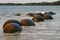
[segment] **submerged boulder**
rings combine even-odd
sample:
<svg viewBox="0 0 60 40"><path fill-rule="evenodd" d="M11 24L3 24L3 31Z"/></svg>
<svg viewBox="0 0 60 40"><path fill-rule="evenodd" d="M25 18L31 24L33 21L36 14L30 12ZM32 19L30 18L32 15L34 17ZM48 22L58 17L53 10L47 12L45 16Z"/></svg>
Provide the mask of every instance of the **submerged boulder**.
<svg viewBox="0 0 60 40"><path fill-rule="evenodd" d="M22 28L19 24L15 23L8 23L8 24L4 26L3 31L6 33L10 33L21 32L22 30Z"/></svg>
<svg viewBox="0 0 60 40"><path fill-rule="evenodd" d="M20 23L16 20L7 20L3 25L3 29L5 26L6 25L10 23L16 23L20 25Z"/></svg>
<svg viewBox="0 0 60 40"><path fill-rule="evenodd" d="M27 16L29 16L33 17L35 15L32 13L28 13Z"/></svg>
<svg viewBox="0 0 60 40"><path fill-rule="evenodd" d="M24 26L35 26L35 24L32 20L28 19L22 19L20 22L21 25Z"/></svg>
<svg viewBox="0 0 60 40"><path fill-rule="evenodd" d="M31 19L35 22L45 21L43 20L45 19L41 16L35 16Z"/></svg>

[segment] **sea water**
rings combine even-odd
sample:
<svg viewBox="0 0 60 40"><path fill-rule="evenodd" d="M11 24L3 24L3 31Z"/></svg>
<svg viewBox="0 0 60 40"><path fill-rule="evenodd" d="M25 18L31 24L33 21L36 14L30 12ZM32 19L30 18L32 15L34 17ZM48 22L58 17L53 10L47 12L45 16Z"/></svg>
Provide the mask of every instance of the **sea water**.
<svg viewBox="0 0 60 40"><path fill-rule="evenodd" d="M0 40L60 40L60 6L0 6ZM7 34L6 35L3 31L3 28L2 28L5 21L9 19L14 19L20 21L22 19L31 19L33 18L25 15L28 13L35 13L40 12L44 13L45 12L49 12L50 11L57 13L55 14L57 15L53 15L53 18L55 19L51 20L46 20L43 22L35 22L35 26L22 26L23 29L21 33ZM16 16L14 15L18 13L22 15L20 16Z"/></svg>

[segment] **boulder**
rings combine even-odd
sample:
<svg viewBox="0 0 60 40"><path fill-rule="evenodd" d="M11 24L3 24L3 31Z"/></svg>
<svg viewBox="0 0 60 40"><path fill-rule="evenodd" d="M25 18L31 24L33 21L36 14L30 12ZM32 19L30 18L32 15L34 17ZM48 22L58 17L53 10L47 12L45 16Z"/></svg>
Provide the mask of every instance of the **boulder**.
<svg viewBox="0 0 60 40"><path fill-rule="evenodd" d="M57 14L53 12L48 12L48 14L53 15Z"/></svg>
<svg viewBox="0 0 60 40"><path fill-rule="evenodd" d="M43 14L41 13L35 13L35 16L42 16L43 18Z"/></svg>
<svg viewBox="0 0 60 40"><path fill-rule="evenodd" d="M10 23L16 23L20 25L20 23L16 20L7 20L3 25L3 29L5 26L6 25Z"/></svg>
<svg viewBox="0 0 60 40"><path fill-rule="evenodd" d="M49 15L48 12L44 12L43 16L44 15Z"/></svg>
<svg viewBox="0 0 60 40"><path fill-rule="evenodd" d="M51 12L45 12L44 15L47 15L45 14L50 15L55 15L57 13Z"/></svg>
<svg viewBox="0 0 60 40"><path fill-rule="evenodd" d="M49 20L54 18L50 15L46 14L44 15L44 19L49 19Z"/></svg>
<svg viewBox="0 0 60 40"><path fill-rule="evenodd" d="M45 21L43 20L45 19L41 16L35 16L31 19L35 22Z"/></svg>
<svg viewBox="0 0 60 40"><path fill-rule="evenodd" d="M21 14L15 14L15 16L21 16Z"/></svg>
<svg viewBox="0 0 60 40"><path fill-rule="evenodd" d="M27 16L29 16L33 17L35 15L32 13L28 13Z"/></svg>
<svg viewBox="0 0 60 40"><path fill-rule="evenodd" d="M32 20L28 19L22 19L20 22L21 25L24 26L35 26L35 24Z"/></svg>
<svg viewBox="0 0 60 40"><path fill-rule="evenodd" d="M6 25L5 26L3 29L4 33L12 33L21 32L22 30L22 28L19 24L15 23L9 23Z"/></svg>

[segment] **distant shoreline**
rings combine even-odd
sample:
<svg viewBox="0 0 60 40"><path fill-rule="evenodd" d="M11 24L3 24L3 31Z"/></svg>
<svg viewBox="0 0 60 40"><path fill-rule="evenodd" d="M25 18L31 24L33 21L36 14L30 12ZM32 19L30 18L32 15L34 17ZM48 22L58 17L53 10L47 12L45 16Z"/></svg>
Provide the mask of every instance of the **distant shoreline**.
<svg viewBox="0 0 60 40"><path fill-rule="evenodd" d="M51 2L47 2L35 3L24 3L26 4L18 3L0 3L0 6L5 6L3 5L8 6L21 6L19 5L24 6L60 6L60 1L55 1L57 2L53 2L49 3Z"/></svg>
<svg viewBox="0 0 60 40"><path fill-rule="evenodd" d="M3 5L4 4L0 5L1 6L60 6L60 5L22 5L24 4L20 5L14 5L16 4L12 5L8 4L8 5L5 4Z"/></svg>

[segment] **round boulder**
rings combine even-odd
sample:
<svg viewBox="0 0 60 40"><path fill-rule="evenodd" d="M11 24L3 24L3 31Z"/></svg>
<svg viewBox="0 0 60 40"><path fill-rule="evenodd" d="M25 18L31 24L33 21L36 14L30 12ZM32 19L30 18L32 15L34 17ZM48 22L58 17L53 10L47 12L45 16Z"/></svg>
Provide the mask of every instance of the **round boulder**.
<svg viewBox="0 0 60 40"><path fill-rule="evenodd" d="M45 19L41 16L35 16L31 19L35 22L45 21L43 20Z"/></svg>
<svg viewBox="0 0 60 40"><path fill-rule="evenodd" d="M35 15L32 13L28 13L27 16L29 16L33 17Z"/></svg>
<svg viewBox="0 0 60 40"><path fill-rule="evenodd" d="M35 26L35 24L32 20L28 19L22 19L20 22L21 25L24 26Z"/></svg>
<svg viewBox="0 0 60 40"><path fill-rule="evenodd" d="M4 32L6 33L10 33L21 32L22 30L22 28L19 24L15 23L10 23L6 25L5 26L3 29Z"/></svg>
<svg viewBox="0 0 60 40"><path fill-rule="evenodd" d="M10 23L16 23L20 25L20 23L16 20L7 20L3 25L3 29L5 26L6 25Z"/></svg>

